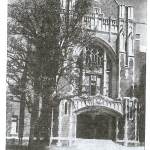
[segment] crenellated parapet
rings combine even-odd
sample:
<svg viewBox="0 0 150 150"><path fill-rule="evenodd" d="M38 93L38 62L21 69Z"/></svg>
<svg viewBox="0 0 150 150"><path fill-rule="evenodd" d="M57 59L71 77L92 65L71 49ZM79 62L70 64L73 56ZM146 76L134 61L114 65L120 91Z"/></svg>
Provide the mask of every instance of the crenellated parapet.
<svg viewBox="0 0 150 150"><path fill-rule="evenodd" d="M108 32L114 33L118 33L118 24L117 20L110 18L112 17L108 18L105 18L104 15L105 14L103 14L99 12L100 13L93 13L89 15L85 16L84 17L83 22L86 26L87 29L99 31Z"/></svg>
<svg viewBox="0 0 150 150"><path fill-rule="evenodd" d="M116 33L117 35L118 31L118 23L117 19L113 19L110 15L110 17L104 17L106 16L102 13L100 8L96 8L94 7L91 12L83 17L82 22L83 25L85 29L88 29L92 31L100 31L110 33L108 32L112 33ZM74 10L75 9L70 9L69 12L69 17L72 18L76 18L76 14ZM63 7L60 9L62 10L61 17L62 21L65 21L65 13L66 9L67 8Z"/></svg>

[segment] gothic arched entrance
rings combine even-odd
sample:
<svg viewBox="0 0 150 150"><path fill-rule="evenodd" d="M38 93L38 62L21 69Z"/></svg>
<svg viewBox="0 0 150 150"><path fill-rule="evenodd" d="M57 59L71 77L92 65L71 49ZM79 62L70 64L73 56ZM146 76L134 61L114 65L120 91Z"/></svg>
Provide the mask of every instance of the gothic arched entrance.
<svg viewBox="0 0 150 150"><path fill-rule="evenodd" d="M82 113L78 115L77 116L77 129L76 134L77 138L90 139L108 139L115 140L116 119L115 117L107 114L104 114L96 112L84 112L86 113Z"/></svg>

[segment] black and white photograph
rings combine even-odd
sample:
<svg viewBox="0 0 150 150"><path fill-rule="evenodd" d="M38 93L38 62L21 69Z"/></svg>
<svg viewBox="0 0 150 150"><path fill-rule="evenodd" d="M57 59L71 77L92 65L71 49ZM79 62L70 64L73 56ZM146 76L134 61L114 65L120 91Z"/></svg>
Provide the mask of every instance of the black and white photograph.
<svg viewBox="0 0 150 150"><path fill-rule="evenodd" d="M147 130L146 119L150 114L146 114L147 94L146 90L147 52L147 0L7 0L7 36L6 81L6 98L5 103L6 107L5 144L5 150L145 150L145 137Z"/></svg>

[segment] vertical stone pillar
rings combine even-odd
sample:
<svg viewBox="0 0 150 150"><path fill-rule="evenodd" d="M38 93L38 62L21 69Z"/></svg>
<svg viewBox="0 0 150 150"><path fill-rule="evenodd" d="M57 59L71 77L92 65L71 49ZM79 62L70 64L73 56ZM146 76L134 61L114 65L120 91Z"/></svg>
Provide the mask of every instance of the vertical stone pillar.
<svg viewBox="0 0 150 150"><path fill-rule="evenodd" d="M103 83L103 94L105 97L106 93L106 71L107 65L106 67L107 63L106 50L104 48L104 66L103 70L104 68L103 73L103 78L104 76Z"/></svg>
<svg viewBox="0 0 150 150"><path fill-rule="evenodd" d="M73 124L72 119L72 101L70 104L70 114L69 118L70 116L69 121L69 146L73 145L72 144L72 122Z"/></svg>
<svg viewBox="0 0 150 150"><path fill-rule="evenodd" d="M77 115L75 113L75 141L77 137Z"/></svg>
<svg viewBox="0 0 150 150"><path fill-rule="evenodd" d="M51 133L50 140L50 144L51 146L53 135L53 116L54 108L52 108L52 112L51 123Z"/></svg>
<svg viewBox="0 0 150 150"><path fill-rule="evenodd" d="M125 118L124 131L124 146L127 146L128 144L128 108L127 110L128 103L128 99L126 98L124 99L124 103L125 107L124 105L125 109L124 112Z"/></svg>
<svg viewBox="0 0 150 150"><path fill-rule="evenodd" d="M61 146L62 145L60 141L61 136L62 122L62 114L61 116L62 108L62 102L60 102L59 109L59 117L58 130L58 139L57 146Z"/></svg>
<svg viewBox="0 0 150 150"><path fill-rule="evenodd" d="M126 7L122 5L120 6L119 7L119 27L118 34L119 32L118 41L118 79L118 98L125 96L129 85L130 87L132 83L134 89L134 69L135 71L134 64L135 66L134 57L134 47L133 41L134 43L133 36L133 8L129 6L130 7ZM125 84L128 85L128 86L124 86Z"/></svg>
<svg viewBox="0 0 150 150"><path fill-rule="evenodd" d="M76 81L77 83L76 69L77 71L77 64L76 64L78 56L76 55L74 55L73 58L73 62L72 66L73 68L71 73L74 77L72 85L72 90L74 91L71 91L75 94L78 94L78 89Z"/></svg>
<svg viewBox="0 0 150 150"><path fill-rule="evenodd" d="M127 57L133 57L134 56L133 45L133 8L130 6L128 6L127 9L127 20L126 33L127 31L126 36L126 44L127 42L126 53L127 53L126 60L127 60L126 65L130 65L128 63L129 59L128 61L129 58Z"/></svg>
<svg viewBox="0 0 150 150"><path fill-rule="evenodd" d="M118 135L119 131L118 126L118 117L116 117L116 142L118 139Z"/></svg>
<svg viewBox="0 0 150 150"><path fill-rule="evenodd" d="M122 97L121 96L121 86L120 88L121 84L121 73L120 73L122 68L121 67L121 62L122 64L124 60L122 59L124 59L125 51L125 6L123 5L119 5L119 13L118 11L119 15L118 30L119 35L118 36L118 98Z"/></svg>
<svg viewBox="0 0 150 150"><path fill-rule="evenodd" d="M139 126L140 128L139 120L141 119L140 116L140 103L138 101L137 106L137 140L140 141L140 137Z"/></svg>
<svg viewBox="0 0 150 150"><path fill-rule="evenodd" d="M95 13L95 19L94 17L95 21L95 28L98 29L99 22L98 15L99 14Z"/></svg>
<svg viewBox="0 0 150 150"><path fill-rule="evenodd" d="M137 135L138 130L137 127L138 129L137 122L137 118L138 120L137 115L137 100L135 98L134 103L135 115L134 113L135 118L134 116L135 122L135 141L138 141L138 133Z"/></svg>
<svg viewBox="0 0 150 150"><path fill-rule="evenodd" d="M125 6L123 5L119 5L119 18L124 18L125 16Z"/></svg>
<svg viewBox="0 0 150 150"><path fill-rule="evenodd" d="M107 41L111 42L111 32L112 28L111 30L112 26L112 20L110 16L109 21L109 40Z"/></svg>
<svg viewBox="0 0 150 150"><path fill-rule="evenodd" d="M133 73L132 78L133 90L134 90L135 74L135 65L134 50L134 43L133 28L133 8L132 6L128 6L127 9L127 25L126 29L127 27L126 31L127 31L126 35L127 47L126 51L127 55L126 57L127 63L126 61L127 67L128 65ZM134 97L134 92L133 95Z"/></svg>

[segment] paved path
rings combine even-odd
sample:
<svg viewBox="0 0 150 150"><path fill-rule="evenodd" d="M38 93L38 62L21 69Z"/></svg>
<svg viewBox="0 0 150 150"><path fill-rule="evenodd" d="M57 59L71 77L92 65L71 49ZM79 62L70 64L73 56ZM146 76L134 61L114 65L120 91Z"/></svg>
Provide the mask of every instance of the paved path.
<svg viewBox="0 0 150 150"><path fill-rule="evenodd" d="M144 150L144 147L122 147L118 148L114 147L108 147L110 148L106 147L79 147L81 148L73 147L50 147L52 148L49 147L48 149L48 146L46 150Z"/></svg>
<svg viewBox="0 0 150 150"><path fill-rule="evenodd" d="M144 147L128 147L122 146L113 142L114 141L108 140L91 140L87 139L89 140L83 139L85 140L80 140L76 141L76 142L73 146L69 147L65 146L63 147L62 145L61 147L55 146L47 147L46 150L144 150Z"/></svg>

